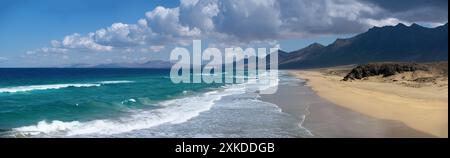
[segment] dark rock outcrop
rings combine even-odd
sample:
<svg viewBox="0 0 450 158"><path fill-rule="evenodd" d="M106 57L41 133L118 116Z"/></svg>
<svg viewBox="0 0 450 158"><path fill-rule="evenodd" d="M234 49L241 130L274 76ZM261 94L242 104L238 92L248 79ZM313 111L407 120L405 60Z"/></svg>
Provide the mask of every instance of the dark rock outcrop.
<svg viewBox="0 0 450 158"><path fill-rule="evenodd" d="M345 76L343 80L345 81L362 79L367 77L383 75L383 77L386 77L394 75L405 72L411 72L420 70L425 71L429 70L428 69L427 67L421 64L413 63L369 63L371 64L361 65L355 68L346 76Z"/></svg>

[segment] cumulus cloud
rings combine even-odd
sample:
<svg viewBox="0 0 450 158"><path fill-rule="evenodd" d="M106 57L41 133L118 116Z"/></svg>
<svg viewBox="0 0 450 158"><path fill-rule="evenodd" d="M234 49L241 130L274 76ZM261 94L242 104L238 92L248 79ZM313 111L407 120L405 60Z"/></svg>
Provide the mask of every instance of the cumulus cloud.
<svg viewBox="0 0 450 158"><path fill-rule="evenodd" d="M386 0L299 0L228 0L224 1L216 0L181 0L179 7L169 8L159 6L145 14L145 16L134 24L115 23L108 27L83 35L75 33L67 36L60 40L51 41L50 46L31 51L26 54L34 54L38 52L53 53L84 52L132 52L137 51L160 52L168 48L189 45L193 39L201 39L211 41L210 45L225 47L239 45L261 46L268 45L275 46L279 44L276 40L335 34L351 34L360 33L374 26L394 25L398 23L426 22L435 24L448 22L448 0L427 1L421 0L398 0L394 1Z"/></svg>
<svg viewBox="0 0 450 158"><path fill-rule="evenodd" d="M283 29L285 36L291 37L306 36L310 35L333 34L346 34L360 32L364 30L369 26L361 21L365 17L363 16L374 14L379 11L377 7L367 5L355 0L336 0L332 1L326 0L317 0L313 1L303 0L298 1L282 0L279 2L283 23Z"/></svg>
<svg viewBox="0 0 450 158"><path fill-rule="evenodd" d="M157 7L157 8L150 12L146 12L146 17L149 23L149 25L155 33L160 34L158 35L163 35L179 37L186 36L192 36L199 35L200 33L198 29L192 29L186 26L181 25L180 20L179 22L180 13L179 8L171 8Z"/></svg>
<svg viewBox="0 0 450 158"><path fill-rule="evenodd" d="M116 23L109 27L105 29L101 29L95 32L94 36L93 37L95 42L101 45L115 47L120 47L133 46L141 44L145 44L144 40L145 41L148 35L148 30L146 22L140 21L139 21L137 25L131 24Z"/></svg>
<svg viewBox="0 0 450 158"><path fill-rule="evenodd" d="M201 30L197 28L193 28L188 26L182 25L180 22L180 7L174 8L165 8L160 6L151 11L146 13L146 19L149 27L154 35L154 37L148 40L149 43L158 45L165 44L173 43L185 45L188 38L189 39L201 36Z"/></svg>
<svg viewBox="0 0 450 158"><path fill-rule="evenodd" d="M214 22L212 18L218 15L220 11L218 2L214 0L215 1L209 1L201 0L203 1L195 0L181 0L180 3L180 23L183 25L195 28L198 28L204 31L204 33L209 33L209 32L214 30L215 26Z"/></svg>
<svg viewBox="0 0 450 158"><path fill-rule="evenodd" d="M61 45L62 49L84 49L96 51L110 51L114 48L112 46L104 45L101 44L96 42L94 36L95 38L95 33L90 33L86 36L81 36L80 34L76 33L75 34L67 36L62 40Z"/></svg>
<svg viewBox="0 0 450 158"><path fill-rule="evenodd" d="M275 9L277 1L273 0L251 0L247 1L237 0L229 0L227 1L222 1L220 8L221 12L214 18L214 22L217 24L216 27L218 32L224 33L238 38L244 40L270 39L277 35L282 24L280 14L280 10Z"/></svg>

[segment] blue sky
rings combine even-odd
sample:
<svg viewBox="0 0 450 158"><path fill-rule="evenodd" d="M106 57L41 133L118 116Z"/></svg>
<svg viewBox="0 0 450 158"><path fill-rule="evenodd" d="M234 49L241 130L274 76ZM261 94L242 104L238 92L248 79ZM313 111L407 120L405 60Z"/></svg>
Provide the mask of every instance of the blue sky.
<svg viewBox="0 0 450 158"><path fill-rule="evenodd" d="M23 54L28 51L47 45L51 40L58 39L75 32L82 33L86 33L110 25L114 22L119 22L130 23L134 22L138 19L143 17L145 12L159 5L170 7L178 6L179 1L155 0L132 0L128 1L120 0L31 0L0 0L0 57L7 58L17 58L18 54Z"/></svg>
<svg viewBox="0 0 450 158"><path fill-rule="evenodd" d="M299 49L315 42L321 43L326 45L338 38L348 37L364 31L371 27L416 22L431 26L442 24L448 21L448 8L443 6L447 1L436 0L436 4L430 3L425 5L419 2L415 5L414 0L402 8L394 4L379 3L371 0L346 0L342 2L327 2L323 0L282 0L278 1L268 0L253 1L249 0L232 0L220 2L214 0L148 0L0 0L0 67L23 67L68 65L81 63L86 64L95 64L117 62L142 62L150 60L162 60L167 59L170 50L179 46L189 46L189 41L196 39L201 39L218 47L236 46L249 47L265 46L272 47L279 45L282 49L290 51Z"/></svg>

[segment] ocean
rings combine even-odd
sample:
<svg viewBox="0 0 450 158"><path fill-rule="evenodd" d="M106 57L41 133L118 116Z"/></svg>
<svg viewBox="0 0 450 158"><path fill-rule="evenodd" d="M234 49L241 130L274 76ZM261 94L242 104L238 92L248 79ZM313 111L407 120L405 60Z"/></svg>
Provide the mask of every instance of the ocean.
<svg viewBox="0 0 450 158"><path fill-rule="evenodd" d="M282 111L277 105L261 101L258 94L252 87L253 83L235 84L175 84L170 81L169 70L141 69L69 69L38 68L34 69L0 69L0 137L32 137L107 138L253 138L277 138L308 137L308 131L299 126L299 120ZM300 82L281 72L279 82Z"/></svg>

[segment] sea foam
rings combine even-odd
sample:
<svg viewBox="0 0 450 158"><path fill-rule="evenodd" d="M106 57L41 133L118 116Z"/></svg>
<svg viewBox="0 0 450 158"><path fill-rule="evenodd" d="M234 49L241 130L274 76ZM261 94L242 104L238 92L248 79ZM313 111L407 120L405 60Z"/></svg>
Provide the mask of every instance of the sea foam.
<svg viewBox="0 0 450 158"><path fill-rule="evenodd" d="M231 95L241 94L245 94L245 88L239 86L233 85L220 90L212 91L194 96L191 96L177 99L169 100L158 103L161 108L150 110L133 110L131 115L115 119L96 120L84 122L75 121L71 122L64 122L56 120L50 122L46 121L42 121L35 125L27 126L13 129L14 132L22 134L35 136L70 137L96 135L110 135L123 133L138 130L151 128L163 124L178 124L183 123L193 118L197 117L201 113L210 110L214 103L223 97Z"/></svg>
<svg viewBox="0 0 450 158"><path fill-rule="evenodd" d="M129 83L133 83L133 81L103 81L98 83L103 84L118 84Z"/></svg>
<svg viewBox="0 0 450 158"><path fill-rule="evenodd" d="M116 84L131 83L134 81L101 81L103 82L92 83L72 84L60 84L42 85L38 85L22 86L12 87L0 88L0 93L11 93L24 92L40 90L45 90L60 89L74 87L74 88L93 87L99 87L103 85L110 84Z"/></svg>
<svg viewBox="0 0 450 158"><path fill-rule="evenodd" d="M0 93L12 93L23 92L39 90L43 90L58 89L73 87L79 88L82 87L97 87L102 85L100 84L56 84L52 85L40 85L24 86L12 87L4 88L0 88Z"/></svg>

